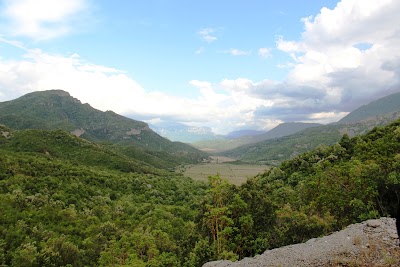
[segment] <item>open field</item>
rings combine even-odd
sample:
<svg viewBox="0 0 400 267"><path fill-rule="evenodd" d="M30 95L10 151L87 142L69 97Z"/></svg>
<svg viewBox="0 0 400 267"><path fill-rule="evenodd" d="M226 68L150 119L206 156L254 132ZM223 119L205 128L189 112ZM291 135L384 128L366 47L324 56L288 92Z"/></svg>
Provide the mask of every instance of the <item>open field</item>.
<svg viewBox="0 0 400 267"><path fill-rule="evenodd" d="M207 181L208 176L219 174L223 178L227 179L231 183L236 185L240 185L244 183L247 179L265 171L269 167L264 165L251 165L247 164L245 165L241 165L226 163L217 163L214 159L211 163L207 163L187 166L182 170L184 175L190 177L195 180ZM221 162L220 158L217 162Z"/></svg>

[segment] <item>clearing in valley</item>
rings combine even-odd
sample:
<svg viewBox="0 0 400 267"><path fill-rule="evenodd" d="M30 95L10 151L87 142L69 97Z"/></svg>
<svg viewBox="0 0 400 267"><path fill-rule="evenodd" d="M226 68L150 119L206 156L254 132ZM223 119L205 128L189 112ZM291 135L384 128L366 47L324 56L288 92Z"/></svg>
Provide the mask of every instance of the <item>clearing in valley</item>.
<svg viewBox="0 0 400 267"><path fill-rule="evenodd" d="M195 180L207 181L209 176L211 176L219 174L221 178L227 179L231 183L235 185L240 185L244 183L248 178L256 175L263 172L269 168L265 165L240 164L228 163L236 160L224 157L212 157L213 160L211 162L207 163L192 165L185 166L181 171L186 176L190 177Z"/></svg>

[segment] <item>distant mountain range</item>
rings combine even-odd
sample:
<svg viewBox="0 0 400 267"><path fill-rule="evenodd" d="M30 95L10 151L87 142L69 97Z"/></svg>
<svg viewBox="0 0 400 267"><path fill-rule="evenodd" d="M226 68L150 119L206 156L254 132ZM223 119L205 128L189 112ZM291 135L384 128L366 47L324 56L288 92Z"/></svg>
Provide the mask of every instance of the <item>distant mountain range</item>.
<svg viewBox="0 0 400 267"><path fill-rule="evenodd" d="M319 126L322 124L311 123L291 122L289 123L283 123L270 130L270 131L259 134L244 135L234 138L226 138L230 135L223 139L213 140L208 140L200 142L193 143L193 146L210 153L218 153L229 150L248 144L255 143L275 138L278 138L290 135L308 128Z"/></svg>
<svg viewBox="0 0 400 267"><path fill-rule="evenodd" d="M233 131L229 133L225 136L223 136L227 139L234 139L239 138L245 136L256 136L261 135L266 133L266 131L248 130L236 130L238 131Z"/></svg>
<svg viewBox="0 0 400 267"><path fill-rule="evenodd" d="M204 140L212 140L221 138L221 137L212 132L211 128L207 127L202 127L190 126L182 123L174 122L161 122L159 123L149 124L150 128L160 135L172 141L178 141L187 143L191 143Z"/></svg>
<svg viewBox="0 0 400 267"><path fill-rule="evenodd" d="M328 125L321 125L301 130L289 135L266 139L263 141L247 143L233 149L226 150L220 154L226 156L231 157L244 162L260 163L272 165L276 165L283 161L305 152L310 151L321 145L330 145L339 141L344 134L348 134L350 136L354 136L360 134L364 134L377 126L384 126L397 119L400 118L400 92L395 94L382 98L361 107L355 110L338 122ZM200 145L196 147L202 148Z"/></svg>
<svg viewBox="0 0 400 267"><path fill-rule="evenodd" d="M19 130L31 129L50 130L63 130L71 133L78 137L86 139L90 141L100 143L125 154L130 157L145 161L157 167L171 167L184 163L194 163L208 157L206 153L200 151L186 144L177 142L172 142L162 137L150 129L146 123L127 118L110 111L103 112L93 108L88 104L82 104L79 100L74 98L64 91L60 90L50 90L30 93L14 100L0 103L0 124L3 124L12 129Z"/></svg>

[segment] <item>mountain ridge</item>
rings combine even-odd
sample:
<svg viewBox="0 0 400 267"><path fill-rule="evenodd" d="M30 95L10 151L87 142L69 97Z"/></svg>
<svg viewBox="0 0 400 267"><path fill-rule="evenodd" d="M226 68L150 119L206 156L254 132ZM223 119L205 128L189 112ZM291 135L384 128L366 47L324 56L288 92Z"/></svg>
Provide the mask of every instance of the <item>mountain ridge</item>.
<svg viewBox="0 0 400 267"><path fill-rule="evenodd" d="M234 158L243 161L251 163L261 163L275 166L282 162L302 153L312 150L321 145L331 145L339 141L345 133L352 137L359 134L363 134L371 130L377 126L384 126L399 118L400 118L400 93L395 94L383 97L359 108L352 113L348 114L348 118L359 118L359 120L351 122L346 120L326 125L322 125L302 130L290 135L286 136L243 145L238 147L221 153L221 155ZM386 108L378 109L379 105ZM359 115L361 110L363 115ZM386 104L388 102L391 104ZM390 112L385 111L390 110Z"/></svg>
<svg viewBox="0 0 400 267"><path fill-rule="evenodd" d="M208 157L208 155L188 145L178 142L172 142L162 137L150 129L147 123L127 118L112 111L103 112L92 107L88 104L82 104L80 100L74 98L67 92L60 90L50 90L30 93L13 100L0 103L0 123L12 129L18 130L31 129L57 130L59 129L67 131L90 141L107 145L111 148L119 150L123 148L129 156L135 156L140 160L143 156L152 158L153 164L158 160L163 163L158 167L165 165L169 168L184 163L194 163L199 162Z"/></svg>

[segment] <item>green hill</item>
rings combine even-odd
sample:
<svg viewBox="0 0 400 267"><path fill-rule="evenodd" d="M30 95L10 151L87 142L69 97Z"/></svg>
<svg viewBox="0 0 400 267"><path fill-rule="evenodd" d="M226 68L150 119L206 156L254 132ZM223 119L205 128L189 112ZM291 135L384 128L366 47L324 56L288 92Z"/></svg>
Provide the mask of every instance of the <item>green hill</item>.
<svg viewBox="0 0 400 267"><path fill-rule="evenodd" d="M336 124L326 125L309 128L291 135L279 138L271 139L255 143L244 145L231 150L220 153L222 155L250 163L260 163L274 166L279 165L282 161L287 160L301 154L312 150L321 145L331 145L339 141L344 133L353 136L366 133L376 126L386 125L399 118L400 118L400 111L389 113L363 121L345 124Z"/></svg>
<svg viewBox="0 0 400 267"><path fill-rule="evenodd" d="M400 93L396 93L382 98L372 102L355 110L338 122L328 125L319 126L297 131L293 134L289 134L280 138L276 138L243 145L233 149L219 153L225 156L231 157L246 162L257 163L261 163L275 166L283 161L305 152L311 151L319 145L330 145L338 142L343 134L347 134L353 136L366 133L376 126L381 126L386 125L399 118L400 118Z"/></svg>
<svg viewBox="0 0 400 267"><path fill-rule="evenodd" d="M338 123L351 123L368 119L374 119L374 117L383 115L387 113L395 112L400 110L400 92L399 92L379 99L368 104L360 107L350 113L339 121Z"/></svg>
<svg viewBox="0 0 400 267"><path fill-rule="evenodd" d="M130 119L117 114L111 111L102 112L93 108L87 104L83 104L78 100L70 96L67 92L59 90L51 90L31 93L14 100L0 103L0 123L17 130L31 129L55 130L60 129L70 132L77 136L94 142L107 144L114 149L126 151L129 156L134 157L139 160L146 160L151 164L155 164L159 167L171 168L182 163L191 163L198 162L207 157L205 153L185 144L177 142L172 142L160 136L151 130L146 123Z"/></svg>
<svg viewBox="0 0 400 267"><path fill-rule="evenodd" d="M29 130L13 131L5 127L0 125L0 148L5 151L24 153L28 155L40 155L46 157L51 160L54 159L65 160L73 164L82 164L86 166L93 166L106 169L116 170L124 172L147 173L160 173L160 171L149 164L110 150L102 146L80 138L61 130L50 131L46 130Z"/></svg>
<svg viewBox="0 0 400 267"><path fill-rule="evenodd" d="M279 125L267 132L263 134L255 135L248 135L242 136L238 138L234 138L211 140L204 141L193 143L196 148L212 153L219 153L225 151L234 149L238 147L253 143L261 142L262 141L287 136L308 128L316 127L322 124L310 123L292 122L290 123L283 123Z"/></svg>
<svg viewBox="0 0 400 267"><path fill-rule="evenodd" d="M13 132L1 126L0 145L0 266L108 266L128 264L132 266L182 266L195 244L197 237L193 234L196 230L194 221L197 214L198 204L205 194L206 185L194 182L188 178L152 168L108 151L100 146L78 138L61 131L27 130Z"/></svg>

